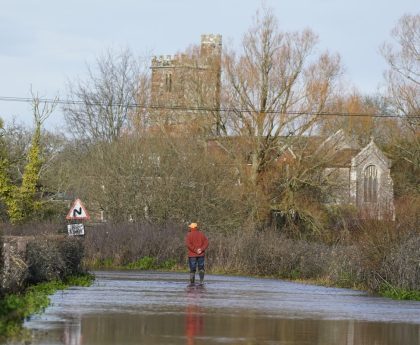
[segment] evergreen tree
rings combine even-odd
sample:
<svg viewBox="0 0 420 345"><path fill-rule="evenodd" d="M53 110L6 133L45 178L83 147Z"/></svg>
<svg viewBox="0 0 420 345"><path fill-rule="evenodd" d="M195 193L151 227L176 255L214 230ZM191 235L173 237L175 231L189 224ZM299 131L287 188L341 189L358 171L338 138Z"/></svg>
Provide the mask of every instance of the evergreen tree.
<svg viewBox="0 0 420 345"><path fill-rule="evenodd" d="M12 223L19 223L30 220L40 206L40 201L36 199L37 187L40 173L43 162L41 148L41 130L42 124L54 110L56 104L55 100L52 104L43 103L41 108L41 102L38 96L33 96L33 108L35 127L30 148L27 155L27 161L22 178L22 182L19 187L12 185L8 176L8 162L5 151L3 154L0 150L0 197L6 205L9 218Z"/></svg>
<svg viewBox="0 0 420 345"><path fill-rule="evenodd" d="M8 174L9 165L9 161L7 156L7 152L3 137L4 136L3 131L4 133L3 122L0 117L0 202L4 202L7 205L10 198L12 187Z"/></svg>
<svg viewBox="0 0 420 345"><path fill-rule="evenodd" d="M21 222L29 219L40 204L36 200L37 185L39 178L39 173L42 165L41 150L41 121L36 119L36 125L32 140L31 146L28 152L27 159L27 163L22 178L22 183L20 187L12 189L12 198L7 202L8 206L8 211L10 219L13 223Z"/></svg>

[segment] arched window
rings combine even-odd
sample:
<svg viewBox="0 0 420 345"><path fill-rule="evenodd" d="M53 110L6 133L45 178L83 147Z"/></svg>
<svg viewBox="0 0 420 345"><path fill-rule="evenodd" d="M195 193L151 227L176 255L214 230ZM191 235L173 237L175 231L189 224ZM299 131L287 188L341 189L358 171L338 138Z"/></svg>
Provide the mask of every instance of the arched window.
<svg viewBox="0 0 420 345"><path fill-rule="evenodd" d="M365 168L364 175L364 201L367 202L377 202L378 180L377 175L377 171L376 166L372 165L370 165Z"/></svg>

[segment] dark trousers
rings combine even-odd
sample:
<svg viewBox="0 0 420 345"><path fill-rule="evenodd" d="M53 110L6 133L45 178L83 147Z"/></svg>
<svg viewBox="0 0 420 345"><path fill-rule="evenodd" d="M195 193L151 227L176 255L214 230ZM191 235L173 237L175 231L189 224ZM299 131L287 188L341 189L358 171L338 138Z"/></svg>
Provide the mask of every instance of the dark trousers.
<svg viewBox="0 0 420 345"><path fill-rule="evenodd" d="M189 257L188 260L190 271L191 273L195 273L198 265L198 271L203 271L205 270L204 266L204 262L205 262L204 256L199 256L201 257Z"/></svg>

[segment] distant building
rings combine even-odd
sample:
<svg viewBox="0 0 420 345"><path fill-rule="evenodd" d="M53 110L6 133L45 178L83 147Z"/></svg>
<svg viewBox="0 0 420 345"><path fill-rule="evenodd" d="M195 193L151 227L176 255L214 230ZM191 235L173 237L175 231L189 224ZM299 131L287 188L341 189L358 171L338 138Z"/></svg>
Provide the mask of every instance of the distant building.
<svg viewBox="0 0 420 345"><path fill-rule="evenodd" d="M216 140L208 140L206 149L215 154L227 155L227 150L222 146L222 141L234 147L235 152L241 151L246 156L246 143L238 137L217 138L220 131L220 111L222 35L201 35L201 45L181 54L161 56L152 58L150 129L162 127L167 131L178 132L188 127L188 134L196 126L197 130L207 129L209 134L216 134ZM324 158L324 175L332 182L333 190L327 204L352 205L366 218L395 219L395 212L393 200L393 182L390 174L391 162L376 145L373 140L366 146L362 148L348 139L342 129L327 138L301 136L299 140L309 142L311 147L315 147L315 153ZM300 152L298 148L289 145L285 142L280 152L273 152L274 155L278 154L276 161L284 166L292 164ZM249 157L244 157L244 164L249 163Z"/></svg>
<svg viewBox="0 0 420 345"><path fill-rule="evenodd" d="M151 93L151 125L190 125L197 121L206 121L217 130L217 114L220 107L220 89L221 67L222 39L221 35L202 35L200 47L192 48L189 52L181 54L153 57L151 67L152 72Z"/></svg>
<svg viewBox="0 0 420 345"><path fill-rule="evenodd" d="M329 198L324 202L328 205L345 205L354 206L361 218L395 220L393 182L390 172L391 162L372 140L365 147L361 147L347 137L342 129L327 138L313 136L309 137L281 138L284 142L280 147L279 152L271 152L275 155L273 169L283 169L287 175L297 160L302 160L308 164L316 164L322 167L324 177L328 182L330 191ZM242 156L244 166L250 164L249 157L247 153L250 149L244 138L236 137L224 137L207 141L207 151L214 155L229 156L229 152L233 152L238 156Z"/></svg>
<svg viewBox="0 0 420 345"><path fill-rule="evenodd" d="M355 206L363 218L386 219L395 219L393 183L390 172L391 162L378 147L372 138L369 144L362 148L347 138L343 130L339 130L323 142L318 150L323 150L326 155L330 155L325 171L325 175L331 180L336 182L336 187L335 191L331 196L330 203L341 204L346 204Z"/></svg>

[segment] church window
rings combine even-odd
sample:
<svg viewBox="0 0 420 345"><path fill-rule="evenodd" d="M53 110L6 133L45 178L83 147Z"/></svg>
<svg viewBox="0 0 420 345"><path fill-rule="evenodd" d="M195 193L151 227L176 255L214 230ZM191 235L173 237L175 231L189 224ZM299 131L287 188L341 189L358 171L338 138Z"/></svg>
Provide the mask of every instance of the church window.
<svg viewBox="0 0 420 345"><path fill-rule="evenodd" d="M378 181L377 170L375 165L370 165L365 168L364 175L364 201L367 202L377 202L378 186Z"/></svg>

